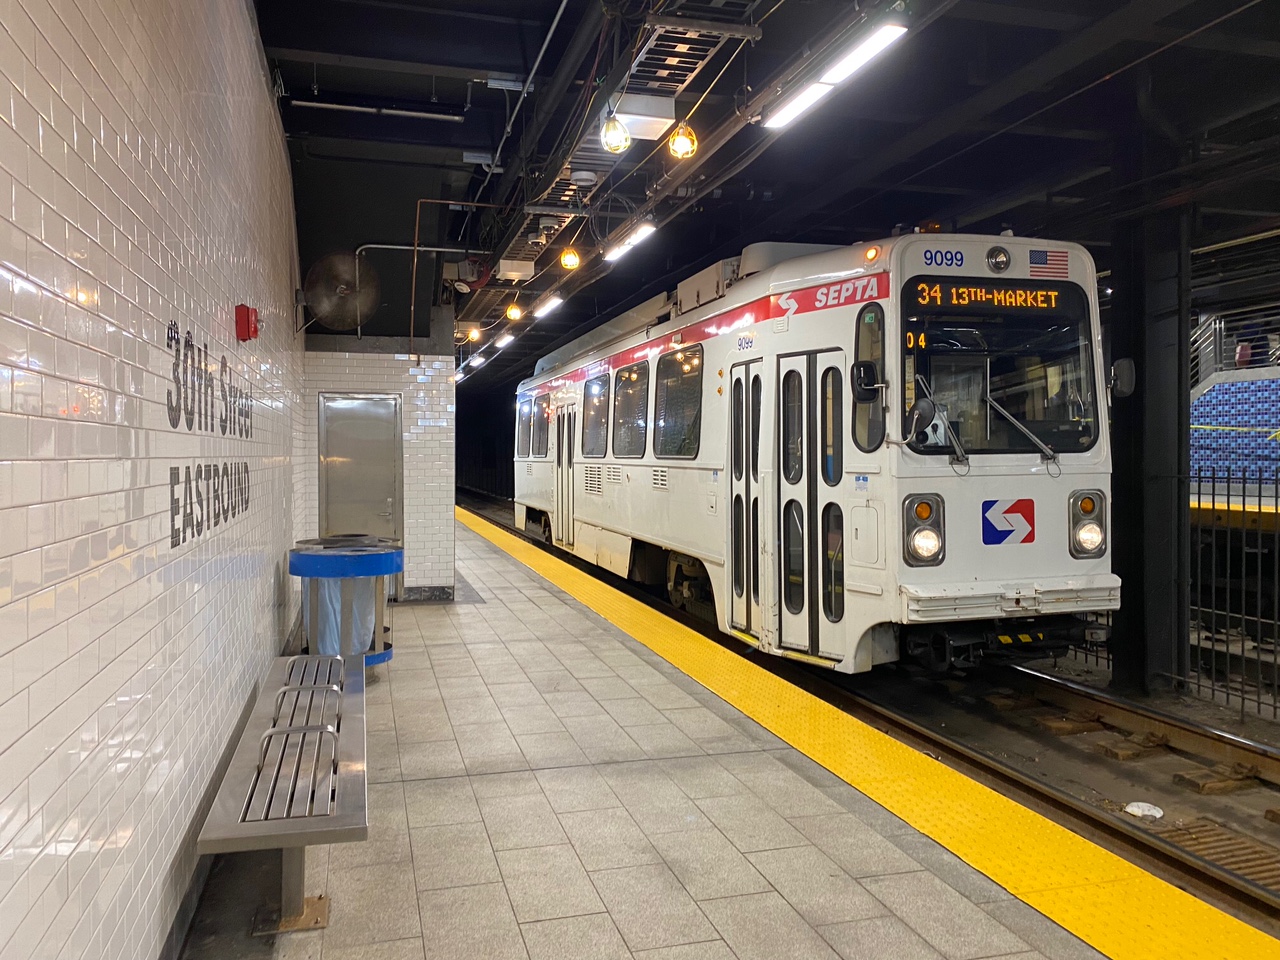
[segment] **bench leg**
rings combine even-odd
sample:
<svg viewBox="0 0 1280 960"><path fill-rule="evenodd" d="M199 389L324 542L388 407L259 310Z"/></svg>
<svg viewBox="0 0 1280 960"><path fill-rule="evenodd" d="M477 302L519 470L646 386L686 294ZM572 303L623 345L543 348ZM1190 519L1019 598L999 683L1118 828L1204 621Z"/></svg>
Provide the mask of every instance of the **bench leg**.
<svg viewBox="0 0 1280 960"><path fill-rule="evenodd" d="M287 847L282 849L282 884L281 919L300 917L303 913L305 906L305 847Z"/></svg>
<svg viewBox="0 0 1280 960"><path fill-rule="evenodd" d="M330 903L326 897L305 898L305 847L290 847L281 849L282 878L281 891L281 905L278 911L272 906L262 906L255 915L252 930L253 936L271 936L292 932L327 928Z"/></svg>

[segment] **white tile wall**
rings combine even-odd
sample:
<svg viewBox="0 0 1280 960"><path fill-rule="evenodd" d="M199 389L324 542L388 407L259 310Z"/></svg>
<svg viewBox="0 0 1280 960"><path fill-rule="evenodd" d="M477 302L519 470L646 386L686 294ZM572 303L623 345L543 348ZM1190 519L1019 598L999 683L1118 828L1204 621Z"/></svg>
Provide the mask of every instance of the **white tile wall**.
<svg viewBox="0 0 1280 960"><path fill-rule="evenodd" d="M292 450L302 360L290 317L298 272L289 164L254 25L245 0L0 0L0 960L156 957L192 874L198 809L239 712L272 656L294 605L282 565L291 542ZM215 377L224 354L231 382L250 385L255 400L251 438L170 426L165 404L173 360L165 340L170 323L209 347ZM249 509L172 548L169 468L228 461L250 465ZM232 307L242 301L259 307L265 325L261 340L241 346L233 337Z"/></svg>
<svg viewBox="0 0 1280 960"><path fill-rule="evenodd" d="M316 535L318 520L318 393L326 392L400 393L402 401L404 480L405 587L452 587L454 583L454 359L450 356L419 356L307 351L304 364L303 424L296 447L295 485L295 525L300 537Z"/></svg>

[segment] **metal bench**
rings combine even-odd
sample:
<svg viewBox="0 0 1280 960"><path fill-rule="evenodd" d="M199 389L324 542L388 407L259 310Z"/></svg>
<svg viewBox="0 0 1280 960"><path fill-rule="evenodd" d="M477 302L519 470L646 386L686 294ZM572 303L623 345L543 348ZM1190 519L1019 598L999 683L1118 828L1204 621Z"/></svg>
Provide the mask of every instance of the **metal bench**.
<svg viewBox="0 0 1280 960"><path fill-rule="evenodd" d="M196 843L199 855L280 848L282 855L282 895L279 915L267 907L254 920L255 935L325 927L329 916L327 898L304 898L305 846L363 840L368 837L364 665L362 657L313 656L277 657L261 690Z"/></svg>

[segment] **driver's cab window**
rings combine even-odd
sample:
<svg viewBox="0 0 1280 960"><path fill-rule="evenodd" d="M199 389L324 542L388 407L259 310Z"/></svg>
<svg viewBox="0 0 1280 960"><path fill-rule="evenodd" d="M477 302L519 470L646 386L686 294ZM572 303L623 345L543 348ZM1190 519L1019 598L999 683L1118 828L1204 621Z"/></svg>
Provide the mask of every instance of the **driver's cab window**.
<svg viewBox="0 0 1280 960"><path fill-rule="evenodd" d="M884 345L885 341L885 316L883 308L877 303L871 303L862 309L858 317L856 328L855 359L859 362L867 361L875 365L877 383L885 383ZM869 402L855 402L853 417L853 439L858 448L865 452L872 452L880 447L885 437L884 394L877 392L876 397ZM851 372L851 384L857 374Z"/></svg>

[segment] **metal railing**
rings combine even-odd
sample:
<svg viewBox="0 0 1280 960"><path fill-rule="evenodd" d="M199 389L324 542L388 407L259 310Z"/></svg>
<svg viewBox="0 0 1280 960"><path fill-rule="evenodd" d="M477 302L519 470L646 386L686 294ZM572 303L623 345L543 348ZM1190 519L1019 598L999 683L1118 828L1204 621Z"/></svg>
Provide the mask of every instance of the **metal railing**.
<svg viewBox="0 0 1280 960"><path fill-rule="evenodd" d="M1193 388L1215 374L1224 371L1280 366L1280 302L1233 310L1225 310L1202 318L1192 331L1190 351L1190 384Z"/></svg>
<svg viewBox="0 0 1280 960"><path fill-rule="evenodd" d="M1197 470L1189 476L1190 524L1189 614L1187 635L1177 638L1181 674L1170 678L1182 692L1232 708L1240 713L1280 719L1280 467L1256 466ZM1112 652L1106 644L1073 647L1070 656L1075 663L1108 672L1112 665ZM1098 614L1095 618L1110 623L1111 614Z"/></svg>
<svg viewBox="0 0 1280 960"><path fill-rule="evenodd" d="M1215 373L1223 369L1225 355L1224 348L1225 326L1221 317L1211 316L1205 318L1192 330L1190 354L1190 380L1192 388Z"/></svg>
<svg viewBox="0 0 1280 960"><path fill-rule="evenodd" d="M1280 616L1276 607L1280 592L1280 468L1259 467L1207 470L1192 474L1190 481L1191 564L1189 636L1185 638L1187 674L1183 681L1187 691L1252 713L1280 718Z"/></svg>

